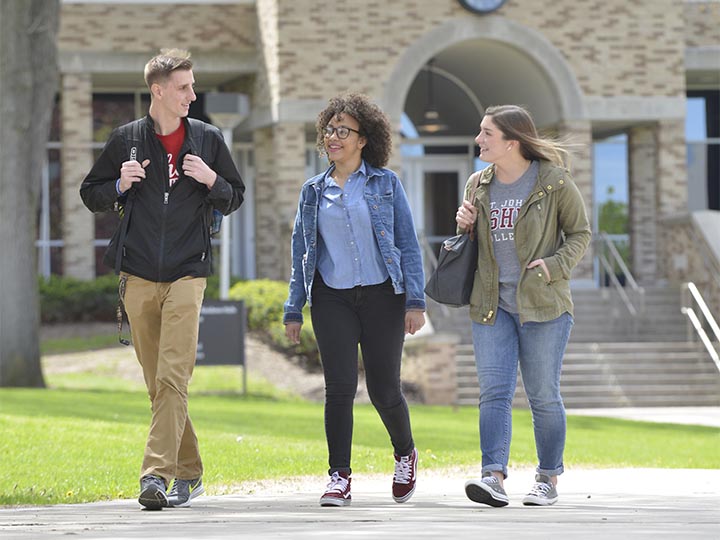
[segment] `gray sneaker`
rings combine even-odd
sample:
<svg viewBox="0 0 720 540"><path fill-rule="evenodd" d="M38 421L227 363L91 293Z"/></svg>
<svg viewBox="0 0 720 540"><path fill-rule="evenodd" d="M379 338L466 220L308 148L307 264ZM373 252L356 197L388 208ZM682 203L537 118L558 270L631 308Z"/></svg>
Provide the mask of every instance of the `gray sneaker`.
<svg viewBox="0 0 720 540"><path fill-rule="evenodd" d="M191 501L204 493L204 489L201 478L197 478L190 480L175 479L175 480L168 496L169 506L174 507L191 507Z"/></svg>
<svg viewBox="0 0 720 540"><path fill-rule="evenodd" d="M166 492L166 487L163 479L154 475L147 475L141 478L140 485L141 491L138 500L139 503L149 510L160 510L164 507L168 507L168 498Z"/></svg>
<svg viewBox="0 0 720 540"><path fill-rule="evenodd" d="M528 494L523 498L522 503L527 506L548 506L554 504L558 499L558 494L548 475L538 473L535 477L535 483Z"/></svg>
<svg viewBox="0 0 720 540"><path fill-rule="evenodd" d="M480 480L473 479L466 482L465 487L465 492L469 499L475 502L489 505L495 507L503 507L509 505L509 498L497 478L487 471Z"/></svg>

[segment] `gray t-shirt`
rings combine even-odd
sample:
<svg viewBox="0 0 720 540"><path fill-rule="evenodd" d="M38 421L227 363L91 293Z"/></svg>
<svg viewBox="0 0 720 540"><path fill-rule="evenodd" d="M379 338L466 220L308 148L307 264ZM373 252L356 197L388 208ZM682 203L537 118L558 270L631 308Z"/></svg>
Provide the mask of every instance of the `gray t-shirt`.
<svg viewBox="0 0 720 540"><path fill-rule="evenodd" d="M537 181L539 166L539 162L533 160L523 175L511 184L502 184L494 176L489 186L490 206L490 222L494 253L498 265L499 275L499 307L510 313L517 313L516 292L521 269L515 246L514 235L514 224L520 208L532 191Z"/></svg>

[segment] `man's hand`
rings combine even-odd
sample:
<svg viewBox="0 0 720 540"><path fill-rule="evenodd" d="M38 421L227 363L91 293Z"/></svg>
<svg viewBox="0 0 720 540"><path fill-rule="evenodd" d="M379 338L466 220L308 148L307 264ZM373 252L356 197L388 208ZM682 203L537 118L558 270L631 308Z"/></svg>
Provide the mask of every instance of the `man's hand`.
<svg viewBox="0 0 720 540"><path fill-rule="evenodd" d="M192 154L186 154L183 160L182 168L184 173L211 189L216 181L217 175L200 157Z"/></svg>
<svg viewBox="0 0 720 540"><path fill-rule="evenodd" d="M147 159L142 162L142 164L134 160L126 161L122 163L120 173L120 179L119 188L120 192L124 193L131 188L134 183L141 182L146 176L145 169L149 164L151 160Z"/></svg>

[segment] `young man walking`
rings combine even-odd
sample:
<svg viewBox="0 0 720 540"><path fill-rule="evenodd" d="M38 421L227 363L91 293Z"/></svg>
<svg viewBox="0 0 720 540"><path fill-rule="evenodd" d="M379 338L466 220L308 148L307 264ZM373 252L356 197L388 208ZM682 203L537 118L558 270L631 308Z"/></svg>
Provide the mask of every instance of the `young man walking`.
<svg viewBox="0 0 720 540"><path fill-rule="evenodd" d="M211 125L187 117L190 105L195 99L193 65L187 50L164 50L145 65L144 78L152 96L148 116L115 129L80 188L83 203L94 213L120 208L121 220L105 255L104 262L120 275L120 293L130 324L135 351L141 365L151 403L152 417L140 475L140 505L153 510L169 506L190 506L192 499L204 492L202 481L203 468L196 435L188 413L188 386L195 363L200 313L207 277L211 272L211 224L214 209L226 215L238 208L242 202L245 187L219 130ZM166 491L173 480L172 491Z"/></svg>

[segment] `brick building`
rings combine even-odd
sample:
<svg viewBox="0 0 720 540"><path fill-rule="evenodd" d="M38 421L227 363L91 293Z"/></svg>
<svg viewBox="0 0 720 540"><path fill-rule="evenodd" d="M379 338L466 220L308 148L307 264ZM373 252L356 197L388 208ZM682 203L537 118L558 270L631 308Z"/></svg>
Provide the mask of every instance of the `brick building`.
<svg viewBox="0 0 720 540"><path fill-rule="evenodd" d="M59 43L61 83L49 149L39 247L41 273L62 273L88 279L106 270L97 263L114 226L115 216L93 216L82 206L77 189L112 127L145 114L149 99L142 78L143 64L162 47L183 47L192 51L199 98L190 114L202 118L205 92L238 92L248 95L251 112L232 133L234 154L248 188L248 200L233 222L231 273L241 276L286 279L289 274L289 237L301 182L324 166L314 150L316 116L332 95L348 90L368 93L387 112L397 130L391 167L400 173L410 198L419 231L431 246L454 230L454 214L466 176L479 166L473 141L485 106L507 103L526 104L540 128L578 143L572 167L598 231L599 206L612 194L628 207L629 263L638 282L648 284L686 279L703 267L695 238L713 240L689 211L720 210L720 1L666 0L517 0L478 2L451 0L333 1L318 0L98 1L62 0ZM575 273L577 281L598 282L598 267L588 255ZM500 4L489 13L473 12L462 4L486 5ZM429 109L437 111L436 126L426 124Z"/></svg>

